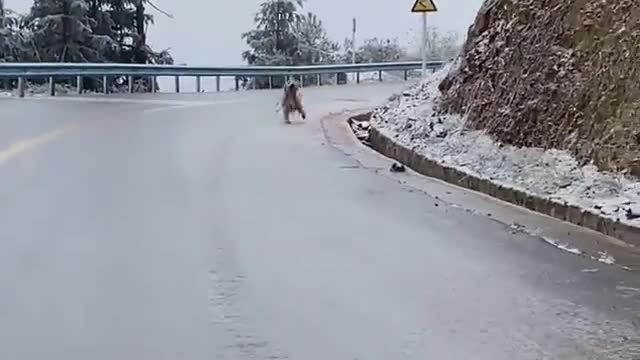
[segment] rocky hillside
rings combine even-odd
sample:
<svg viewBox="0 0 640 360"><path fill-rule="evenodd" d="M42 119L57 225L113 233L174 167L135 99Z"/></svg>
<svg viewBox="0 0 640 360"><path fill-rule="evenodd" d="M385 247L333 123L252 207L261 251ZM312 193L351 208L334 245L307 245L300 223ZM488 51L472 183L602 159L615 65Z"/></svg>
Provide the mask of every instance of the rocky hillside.
<svg viewBox="0 0 640 360"><path fill-rule="evenodd" d="M498 141L510 145L563 149L568 150L584 163L592 161L602 170L620 170L640 177L640 7L637 0L486 0L468 34L459 68L451 72L439 86L443 96L440 111L468 115L468 125L478 129L484 129Z"/></svg>

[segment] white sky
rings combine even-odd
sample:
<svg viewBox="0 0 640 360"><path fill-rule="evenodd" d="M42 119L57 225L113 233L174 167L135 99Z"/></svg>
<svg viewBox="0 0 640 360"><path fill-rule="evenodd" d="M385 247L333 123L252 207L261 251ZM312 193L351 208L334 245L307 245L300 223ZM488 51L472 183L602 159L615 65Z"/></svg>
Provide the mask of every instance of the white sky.
<svg viewBox="0 0 640 360"><path fill-rule="evenodd" d="M149 41L157 50L169 47L177 63L187 63L191 65L237 65L241 63L240 53L246 48L240 34L251 29L253 17L262 0L154 0L155 4L164 10L175 15L173 20L151 10L156 18L156 23L150 30ZM305 11L315 12L324 23L331 37L340 43L351 34L351 19L356 16L358 23L358 39L373 37L396 37L403 43L412 44L414 32L420 28L420 15L410 13L414 0L307 0ZM435 0L439 9L437 13L429 15L429 25L434 25L443 31L457 31L464 36L483 0ZM5 6L19 12L26 12L33 0L5 0Z"/></svg>

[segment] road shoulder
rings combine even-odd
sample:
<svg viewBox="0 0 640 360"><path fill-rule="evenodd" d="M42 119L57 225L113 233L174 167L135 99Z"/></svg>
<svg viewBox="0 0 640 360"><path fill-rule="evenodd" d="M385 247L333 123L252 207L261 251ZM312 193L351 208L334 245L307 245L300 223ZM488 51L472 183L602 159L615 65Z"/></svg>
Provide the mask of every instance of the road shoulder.
<svg viewBox="0 0 640 360"><path fill-rule="evenodd" d="M392 179L412 191L425 192L450 206L463 208L468 211L508 226L512 232L523 232L560 249L574 254L617 266L629 271L640 271L640 251L630 244L615 238L607 236L587 228L543 214L495 197L484 187L466 185L486 184L467 180L456 182L449 182L436 175L446 172L444 168L435 171L417 165L426 163L418 154L395 143L379 134L371 137L372 145L377 152L359 142L348 125L348 119L366 112L363 108L328 115L319 120L326 141L332 148L357 161L361 167L382 176ZM410 167L405 173L392 173L389 169L394 160L404 163Z"/></svg>

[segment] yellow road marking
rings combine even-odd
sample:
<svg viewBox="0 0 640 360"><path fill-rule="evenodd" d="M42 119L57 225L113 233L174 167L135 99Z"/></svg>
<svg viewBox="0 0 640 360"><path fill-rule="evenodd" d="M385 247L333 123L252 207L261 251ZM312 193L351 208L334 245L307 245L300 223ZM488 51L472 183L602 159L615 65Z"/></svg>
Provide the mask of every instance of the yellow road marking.
<svg viewBox="0 0 640 360"><path fill-rule="evenodd" d="M76 128L76 125L68 125L63 127L33 138L24 139L14 142L4 149L0 149L0 165L4 164L16 157L22 154L52 141L58 138ZM169 105L174 104L171 106L143 110L144 113L150 113L174 110L185 109L194 107L211 106L221 104L237 103L241 100L224 100L204 102L175 102L171 103L163 102L155 102L162 104ZM108 99L108 101L119 101L122 99ZM137 101L140 103L145 103L145 101ZM99 99L103 101L107 99Z"/></svg>
<svg viewBox="0 0 640 360"><path fill-rule="evenodd" d="M7 148L0 150L0 165L2 165L14 158L22 154L45 144L59 137L72 130L75 126L69 125L64 127L36 137L20 140L11 144Z"/></svg>

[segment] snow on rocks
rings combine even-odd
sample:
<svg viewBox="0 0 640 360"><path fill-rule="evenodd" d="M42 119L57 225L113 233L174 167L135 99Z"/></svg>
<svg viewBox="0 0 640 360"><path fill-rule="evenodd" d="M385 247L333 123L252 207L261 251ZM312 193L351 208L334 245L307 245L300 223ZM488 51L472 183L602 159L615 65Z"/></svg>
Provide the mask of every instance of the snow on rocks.
<svg viewBox="0 0 640 360"><path fill-rule="evenodd" d="M468 174L487 179L503 186L520 190L530 194L548 198L559 203L577 206L596 214L634 226L640 226L640 180L619 174L599 172L593 164L581 167L573 156L565 151L534 148L518 148L498 143L482 131L472 130L465 126L465 117L439 114L436 108L440 97L438 86L455 64L450 64L418 85L390 98L388 103L374 111L371 118L371 125L396 142L444 165L454 167Z"/></svg>

